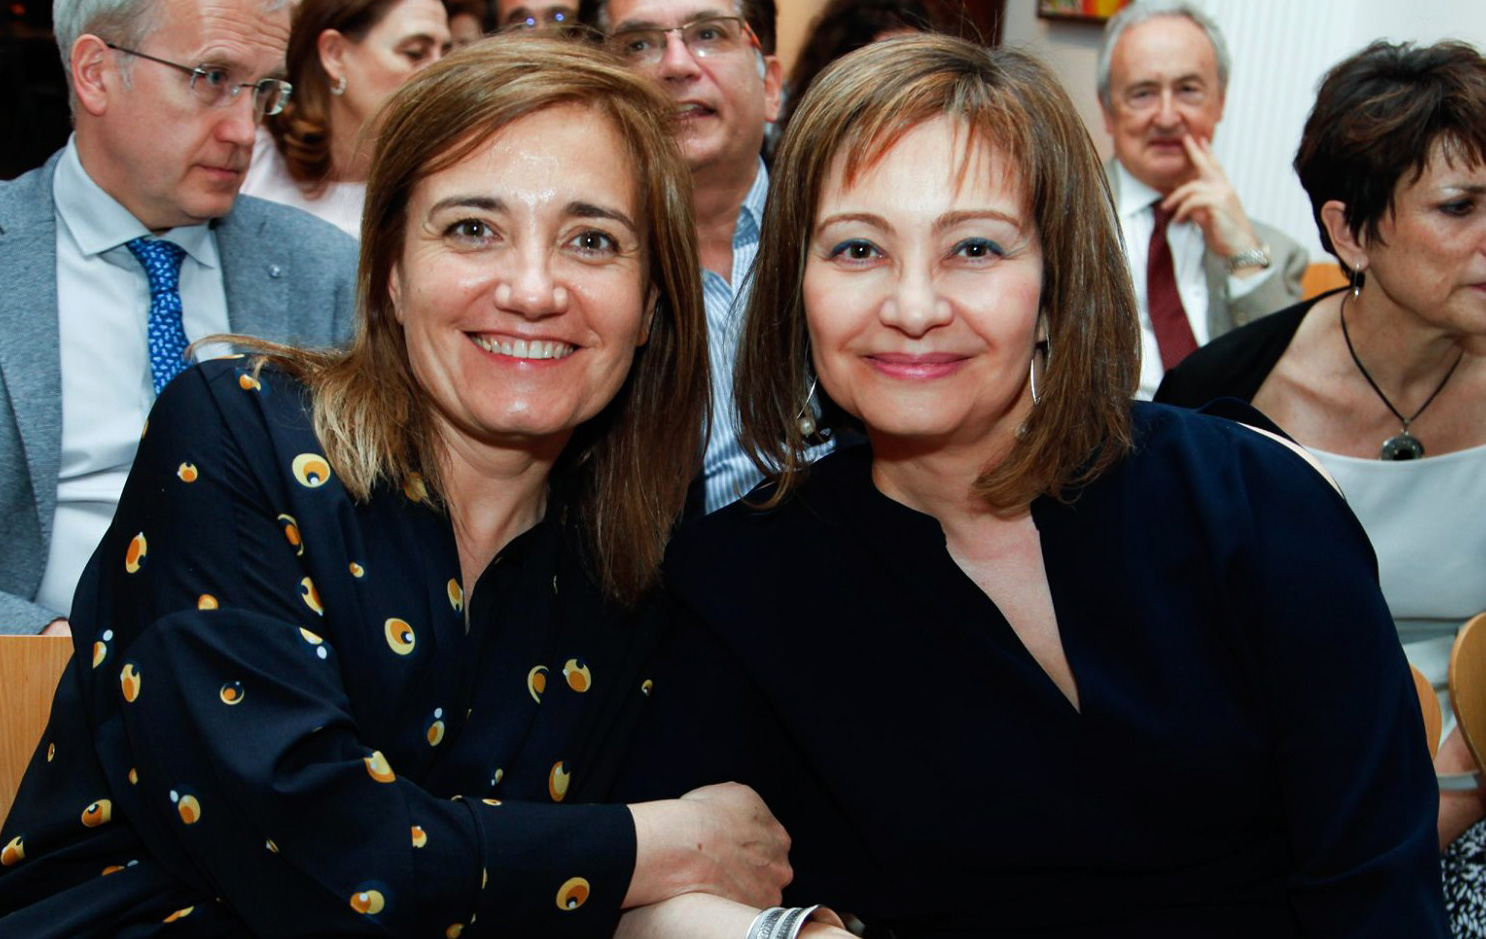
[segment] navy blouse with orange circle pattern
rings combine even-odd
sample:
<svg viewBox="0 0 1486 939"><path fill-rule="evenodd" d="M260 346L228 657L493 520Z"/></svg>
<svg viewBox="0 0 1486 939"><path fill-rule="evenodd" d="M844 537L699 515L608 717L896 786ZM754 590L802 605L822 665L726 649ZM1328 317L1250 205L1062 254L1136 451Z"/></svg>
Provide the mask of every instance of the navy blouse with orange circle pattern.
<svg viewBox="0 0 1486 939"><path fill-rule="evenodd" d="M208 363L182 374L157 401L113 524L84 574L72 611L76 653L58 688L51 721L0 836L0 934L37 937L86 935L473 936L500 932L552 936L609 935L635 862L634 829L625 806L584 804L602 792L648 690L644 665L662 616L654 608L630 614L606 604L586 574L560 507L501 551L466 599L448 516L420 501L418 479L359 504L346 493L311 428L304 386L268 368L256 376L243 359Z"/></svg>

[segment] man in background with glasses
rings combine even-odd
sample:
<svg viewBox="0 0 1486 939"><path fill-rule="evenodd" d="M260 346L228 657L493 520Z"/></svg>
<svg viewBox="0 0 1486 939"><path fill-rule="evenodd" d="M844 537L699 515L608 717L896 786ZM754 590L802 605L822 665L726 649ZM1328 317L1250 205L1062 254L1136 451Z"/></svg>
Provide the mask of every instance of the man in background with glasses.
<svg viewBox="0 0 1486 939"><path fill-rule="evenodd" d="M512 29L566 29L576 25L577 3L572 0L494 0L497 28L501 30Z"/></svg>
<svg viewBox="0 0 1486 939"><path fill-rule="evenodd" d="M768 174L759 155L766 125L777 117L781 99L782 68L774 53L776 10L772 0L584 0L579 17L605 34L605 44L639 73L655 79L677 103L680 140L693 176L712 369L712 427L701 473L688 502L688 517L714 511L745 495L762 477L738 445L732 393L732 375L768 187Z"/></svg>
<svg viewBox="0 0 1486 939"><path fill-rule="evenodd" d="M55 0L54 26L69 81L75 134L44 166L0 187L0 405L0 508L7 536L0 540L0 633L63 632L77 579L113 514L145 420L158 392L183 366L185 344L214 333L232 332L309 345L332 344L350 335L354 305L355 242L304 212L238 196L261 117L279 111L293 90L282 77L290 11L284 0Z"/></svg>

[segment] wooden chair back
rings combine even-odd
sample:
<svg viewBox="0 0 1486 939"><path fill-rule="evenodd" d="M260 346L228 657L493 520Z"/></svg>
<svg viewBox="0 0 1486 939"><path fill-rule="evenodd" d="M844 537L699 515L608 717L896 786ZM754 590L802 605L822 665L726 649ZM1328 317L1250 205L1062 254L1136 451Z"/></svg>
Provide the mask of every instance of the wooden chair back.
<svg viewBox="0 0 1486 939"><path fill-rule="evenodd" d="M1347 285L1348 279L1334 259L1327 260L1310 264L1302 276L1302 298L1307 299L1336 288Z"/></svg>
<svg viewBox="0 0 1486 939"><path fill-rule="evenodd" d="M1443 713L1433 686L1416 666L1410 665L1415 689L1418 695L1425 726L1428 745L1431 758L1438 754L1443 724Z"/></svg>
<svg viewBox="0 0 1486 939"><path fill-rule="evenodd" d="M1486 613L1481 613L1468 620L1458 634L1451 653L1449 668L1449 685L1453 707L1459 727L1478 768L1486 765L1482 758L1486 753Z"/></svg>
<svg viewBox="0 0 1486 939"><path fill-rule="evenodd" d="M46 727L55 690L62 671L72 655L72 641L69 637L0 636L0 710L0 788L0 820L8 815L26 768Z"/></svg>

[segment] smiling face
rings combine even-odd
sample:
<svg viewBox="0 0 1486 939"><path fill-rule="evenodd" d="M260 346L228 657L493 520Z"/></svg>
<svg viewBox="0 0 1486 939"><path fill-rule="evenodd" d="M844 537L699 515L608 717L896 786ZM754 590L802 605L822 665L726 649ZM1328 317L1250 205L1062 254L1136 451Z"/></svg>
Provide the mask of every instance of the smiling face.
<svg viewBox="0 0 1486 939"><path fill-rule="evenodd" d="M250 90L246 89L227 107L211 107L192 94L189 76L165 65L105 49L101 59L101 88L96 91L79 88L78 145L89 176L152 231L200 223L228 214L250 161L257 124ZM187 66L205 64L226 68L232 82L253 82L266 77L281 77L289 30L287 8L266 14L259 0L160 0L155 12L154 27L136 49L141 52ZM83 36L78 45L98 42Z"/></svg>
<svg viewBox="0 0 1486 939"><path fill-rule="evenodd" d="M825 184L808 247L802 290L816 373L835 403L864 422L875 446L896 442L979 448L994 440L1009 440L1029 409L1028 371L1036 335L1042 277L1042 254L1038 233L1027 211L1022 183L1000 154L981 148L966 155L966 128L942 116L917 126L849 184L839 155Z"/></svg>
<svg viewBox="0 0 1486 939"><path fill-rule="evenodd" d="M1128 28L1120 37L1110 57L1110 105L1104 112L1105 127L1111 136L1116 157L1134 177L1162 193L1168 193L1193 175L1193 166L1182 145L1182 137L1189 134L1198 140L1211 140L1223 113L1224 95L1219 83L1216 54L1204 31L1185 16L1159 16Z"/></svg>
<svg viewBox="0 0 1486 939"><path fill-rule="evenodd" d="M400 85L415 73L436 61L451 48L452 40L445 8L440 0L400 0L358 41L322 42L322 62L333 84L342 76L346 79L345 94L338 98L355 124L354 128L338 129L346 133L362 126Z"/></svg>
<svg viewBox="0 0 1486 939"><path fill-rule="evenodd" d="M1443 148L1436 146L1422 176L1411 184L1407 173L1395 193L1393 213L1385 213L1379 225L1379 239L1365 246L1367 290L1377 289L1406 314L1452 333L1486 337L1486 166L1470 167L1457 155L1452 166L1446 161Z"/></svg>
<svg viewBox="0 0 1486 939"><path fill-rule="evenodd" d="M390 292L416 381L433 402L440 433L495 447L531 447L534 441L555 454L578 425L599 413L618 392L643 341L655 293L646 286L646 252L634 169L611 122L590 109L569 105L542 110L509 124L462 161L417 183L408 207L405 247L391 277Z"/></svg>
<svg viewBox="0 0 1486 939"><path fill-rule="evenodd" d="M636 66L640 71L659 82L679 106L679 141L693 173L713 173L724 179L750 178L761 147L766 123L778 117L783 70L774 56L766 56L764 74L759 74L758 53L750 41L729 55L695 56L676 33L669 33L661 60L653 66ZM611 33L632 27L677 27L707 16L738 16L738 7L729 0L609 0L607 25Z"/></svg>

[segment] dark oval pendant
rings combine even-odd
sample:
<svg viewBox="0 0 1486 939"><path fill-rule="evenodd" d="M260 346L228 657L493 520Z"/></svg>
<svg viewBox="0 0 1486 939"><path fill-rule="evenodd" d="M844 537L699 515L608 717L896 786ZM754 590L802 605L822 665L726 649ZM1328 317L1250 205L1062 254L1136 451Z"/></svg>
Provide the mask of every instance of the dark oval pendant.
<svg viewBox="0 0 1486 939"><path fill-rule="evenodd" d="M1419 440L1406 431L1386 440L1381 449L1381 459L1388 461L1399 461L1419 459L1425 455L1425 448Z"/></svg>

